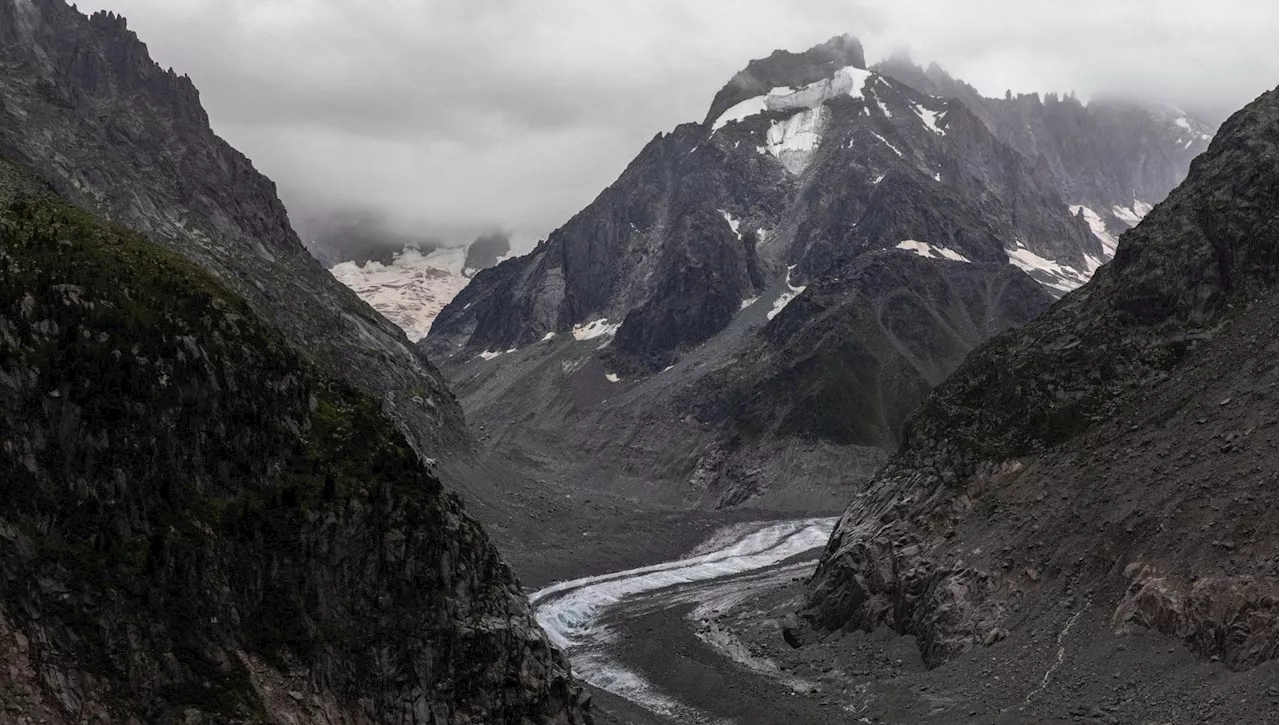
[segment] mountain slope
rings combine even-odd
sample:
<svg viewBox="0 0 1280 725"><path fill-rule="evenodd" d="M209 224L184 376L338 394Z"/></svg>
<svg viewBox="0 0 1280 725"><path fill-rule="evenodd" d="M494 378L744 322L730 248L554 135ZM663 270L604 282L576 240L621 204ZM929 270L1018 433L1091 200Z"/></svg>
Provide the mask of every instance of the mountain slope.
<svg viewBox="0 0 1280 725"><path fill-rule="evenodd" d="M1017 261L1059 292L1079 284L1107 256L1084 222L1071 216L1068 205L1028 162L998 141L964 106L919 94L907 86L851 64L860 60L856 42L846 37L799 55L781 53L751 64L717 95L706 123L684 125L651 141L613 185L528 255L483 272L441 314L423 346L437 356L518 347L601 320L617 332L616 348L654 371L726 327L740 305L787 277L796 286L859 254L913 240L957 248L972 259L994 262ZM967 209L962 222L921 218L938 197ZM764 90L760 77L782 85Z"/></svg>
<svg viewBox="0 0 1280 725"><path fill-rule="evenodd" d="M849 505L812 579L806 617L820 629L889 627L916 637L927 663L938 664L1018 621L1016 612L1063 597L1110 609L1117 634L1155 630L1179 639L1193 652L1241 670L1276 657L1276 348L1277 166L1277 93L1273 89L1228 119L1180 186L1122 239L1114 261L1036 320L980 346L929 398L908 424L902 449Z"/></svg>
<svg viewBox="0 0 1280 725"><path fill-rule="evenodd" d="M900 53L876 64L873 69L899 80L924 93L958 98L969 107L1000 140L1037 164L1051 178L1078 215L1085 219L1112 253L1119 234L1131 227L1157 202L1163 199L1183 178L1190 161L1206 149L1213 132L1212 126L1175 109L1150 108L1120 99L1097 98L1085 106L1072 95L1007 94L1005 98L984 98L971 86L954 78L934 63L924 70Z"/></svg>
<svg viewBox="0 0 1280 725"><path fill-rule="evenodd" d="M962 261L939 261L905 249L864 256L839 277L825 278L809 286L804 295L787 306L748 349L705 379L701 416L707 419L730 418L739 429L779 436L797 436L895 449L902 425L931 389L950 373L973 347L1002 330L1030 322L1052 299L1022 272L1003 264L993 272Z"/></svg>
<svg viewBox="0 0 1280 725"><path fill-rule="evenodd" d="M488 446L500 455L545 463L548 476L679 505L748 505L815 510L844 505L846 477L871 472L900 441L903 420L931 387L952 372L974 345L1009 327L1021 324L1091 276L1114 252L1073 206L1044 160L1018 152L963 100L930 96L883 73L865 70L859 43L846 35L799 54L782 51L751 62L716 95L703 122L684 124L651 140L611 186L528 254L481 272L441 312L420 346L441 362Z"/></svg>
<svg viewBox="0 0 1280 725"><path fill-rule="evenodd" d="M56 198L24 171L0 158L0 480L0 651L8 667L0 677L0 701L23 718L45 722L494 722L581 722L585 718L566 663L535 623L520 587L485 535L379 410L379 401L315 370L243 301L198 267L116 225L104 223Z"/></svg>
<svg viewBox="0 0 1280 725"><path fill-rule="evenodd" d="M270 182L246 158L213 133L191 80L158 67L122 17L100 12L87 17L61 0L2 0L0 8L0 152L36 171L72 202L132 228L200 265L237 293L313 362L378 398L420 452L429 455L470 446L460 409L435 368L408 342L403 333L328 274L302 247Z"/></svg>

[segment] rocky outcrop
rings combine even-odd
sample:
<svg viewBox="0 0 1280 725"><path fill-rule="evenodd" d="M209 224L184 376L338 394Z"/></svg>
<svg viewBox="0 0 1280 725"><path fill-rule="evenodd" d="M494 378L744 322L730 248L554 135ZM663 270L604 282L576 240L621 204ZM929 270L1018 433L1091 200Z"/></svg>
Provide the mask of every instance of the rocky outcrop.
<svg viewBox="0 0 1280 725"><path fill-rule="evenodd" d="M30 167L72 202L136 230L201 266L243 297L255 311L313 362L378 399L420 452L429 456L471 445L459 407L436 370L395 327L328 274L304 249L291 227L273 183L255 170L249 160L213 133L190 78L159 68L122 17L102 11L87 17L61 0L2 0L0 8L0 152Z"/></svg>
<svg viewBox="0 0 1280 725"><path fill-rule="evenodd" d="M0 657L0 692L5 722L218 722L577 723L587 721L582 693L534 620L520 586L482 531L381 411L380 401L311 365L243 300L189 261L67 204L18 167L0 159L0 481Z"/></svg>
<svg viewBox="0 0 1280 725"><path fill-rule="evenodd" d="M501 232L487 232L479 236L468 246L463 267L464 273L470 276L479 271L493 266L511 253L509 236Z"/></svg>
<svg viewBox="0 0 1280 725"><path fill-rule="evenodd" d="M927 400L907 425L902 449L851 503L827 546L810 586L806 618L821 629L888 626L917 637L926 661L936 665L998 629L1010 604L1070 592L1089 601L1114 604L1116 629L1149 628L1179 638L1193 651L1242 669L1276 656L1276 376L1277 91L1270 91L1228 119L1180 186L1123 239L1113 262L1030 324L981 345Z"/></svg>

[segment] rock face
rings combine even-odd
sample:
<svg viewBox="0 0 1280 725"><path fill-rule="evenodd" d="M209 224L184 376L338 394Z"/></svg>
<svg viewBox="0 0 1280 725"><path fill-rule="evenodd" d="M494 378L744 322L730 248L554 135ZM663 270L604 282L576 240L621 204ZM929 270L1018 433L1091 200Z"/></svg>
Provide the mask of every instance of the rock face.
<svg viewBox="0 0 1280 725"><path fill-rule="evenodd" d="M516 579L480 529L380 410L380 401L311 365L248 304L199 267L117 225L103 222L58 199L32 175L0 159L0 481L0 657L0 699L11 722L219 722L576 723L586 721L581 692L573 685L567 663L539 630Z"/></svg>
<svg viewBox="0 0 1280 725"><path fill-rule="evenodd" d="M329 275L305 250L295 235L272 182L254 170L249 160L213 133L191 80L156 66L123 18L104 12L87 17L61 0L2 0L0 10L0 152L33 169L72 202L132 228L201 266L247 300L251 307L314 363L376 397L424 455L470 447L460 408L435 369L396 328Z"/></svg>
<svg viewBox="0 0 1280 725"><path fill-rule="evenodd" d="M927 662L936 665L1011 622L1013 611L1039 599L1061 597L1112 608L1117 634L1154 630L1175 637L1194 652L1241 670L1277 656L1276 538L1277 352L1277 93L1273 89L1228 119L1179 187L1122 239L1114 261L1034 321L983 344L933 393L908 423L902 448L846 510L812 579L805 617L820 629L889 627L916 636Z"/></svg>
<svg viewBox="0 0 1280 725"><path fill-rule="evenodd" d="M992 265L1016 262L1058 293L1080 284L1107 256L1098 240L1033 164L1002 143L961 103L926 96L891 78L863 70L857 40L838 38L801 54L781 53L753 62L718 93L704 124L686 124L653 139L611 187L529 254L483 272L442 313L423 347L438 356L518 347L601 320L617 331L613 352L646 369L657 370L724 329L742 306L783 280L797 287L864 253L914 240L955 250L969 260Z"/></svg>
<svg viewBox="0 0 1280 725"><path fill-rule="evenodd" d="M895 449L903 424L932 388L943 380L972 348L1001 331L1030 321L1051 302L1049 295L1021 271L1003 265L993 273L966 262L929 260L904 249L866 255L837 278L825 278L810 286L803 295L787 306L737 361L706 377L701 415L708 419L730 418L741 429L772 436L796 436Z"/></svg>
<svg viewBox="0 0 1280 725"><path fill-rule="evenodd" d="M479 236L468 246L463 267L464 274L471 277L477 272L495 265L511 252L509 236L501 232L489 232Z"/></svg>
<svg viewBox="0 0 1280 725"><path fill-rule="evenodd" d="M984 98L971 86L954 78L934 63L924 70L904 55L896 55L876 65L873 69L895 78L924 93L958 98L981 119L1001 141L1036 163L1113 253L1117 236L1137 222L1153 204L1164 198L1184 177L1190 161L1206 149L1214 131L1208 123L1175 109L1151 108L1119 99L1097 99L1085 106L1072 95L1009 94L1004 98Z"/></svg>
<svg viewBox="0 0 1280 725"><path fill-rule="evenodd" d="M1068 165L1061 174L1043 157L1020 149L1002 137L985 98L937 98L865 65L858 41L844 36L802 53L780 52L751 62L716 95L703 122L685 124L652 139L615 182L532 252L481 272L439 315L421 346L450 371L472 419L506 448L542 458L551 447L569 444L573 460L601 456L592 477L608 480L599 470L622 457L654 477L676 479L690 499L724 504L749 500L794 478L764 458L806 461L805 470L831 472L830 445L862 464L898 446L904 419L928 390L954 370L973 346L1008 327L1021 324L1085 281L1115 253L1107 222L1080 205L1102 202L1068 195L1063 177L1082 184L1096 169ZM1099 123L1071 141L1095 155L1120 142ZM519 432L506 421L513 406L526 412ZM1181 143L1160 135L1153 144Z"/></svg>

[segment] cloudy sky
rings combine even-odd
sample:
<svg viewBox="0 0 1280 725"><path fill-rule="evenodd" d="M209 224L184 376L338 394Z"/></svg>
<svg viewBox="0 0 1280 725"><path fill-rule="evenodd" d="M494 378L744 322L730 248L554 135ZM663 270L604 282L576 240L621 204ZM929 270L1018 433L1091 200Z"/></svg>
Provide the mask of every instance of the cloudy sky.
<svg viewBox="0 0 1280 725"><path fill-rule="evenodd" d="M909 49L918 63L933 60L990 96L1013 91L1075 91L1081 96L1134 93L1219 117L1278 83L1276 0L1074 0L931 0L281 0L80 0L81 10L109 9L125 15L160 64L193 77L215 128L277 183L294 217L301 222L310 209L352 207L370 209L417 233L461 242L492 226L505 227L529 246L589 202L654 134L703 116L715 91L748 60L780 47L798 51L846 31L862 39L870 62L898 49Z"/></svg>

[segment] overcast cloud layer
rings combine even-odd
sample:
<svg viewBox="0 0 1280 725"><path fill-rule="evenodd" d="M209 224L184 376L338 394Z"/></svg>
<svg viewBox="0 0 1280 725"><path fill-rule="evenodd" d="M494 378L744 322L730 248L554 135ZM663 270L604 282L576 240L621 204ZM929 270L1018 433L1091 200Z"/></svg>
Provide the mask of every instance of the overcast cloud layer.
<svg viewBox="0 0 1280 725"><path fill-rule="evenodd" d="M81 0L81 10L108 9L124 14L160 64L193 77L216 131L250 157L278 186L295 219L309 208L362 207L384 212L399 225L452 241L468 241L486 227L504 226L527 246L564 222L614 179L649 138L682 122L701 120L715 91L749 60L780 48L801 50L846 31L862 40L870 62L904 48L922 65L932 59L988 96L1020 91L1076 91L1081 97L1120 93L1178 105L1215 121L1278 82L1276 0L1236 0L1220 3L1184 0L969 1L765 0L377 0Z"/></svg>

